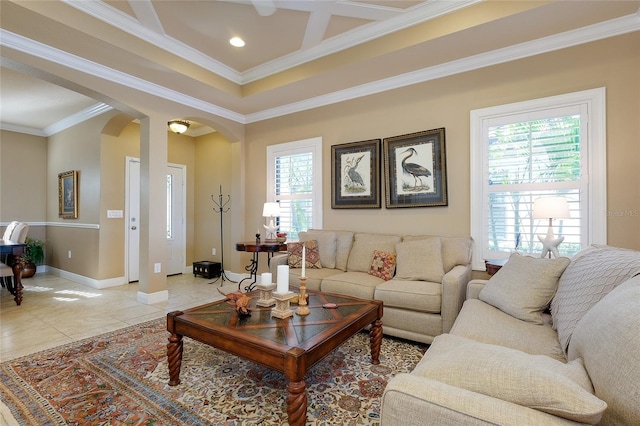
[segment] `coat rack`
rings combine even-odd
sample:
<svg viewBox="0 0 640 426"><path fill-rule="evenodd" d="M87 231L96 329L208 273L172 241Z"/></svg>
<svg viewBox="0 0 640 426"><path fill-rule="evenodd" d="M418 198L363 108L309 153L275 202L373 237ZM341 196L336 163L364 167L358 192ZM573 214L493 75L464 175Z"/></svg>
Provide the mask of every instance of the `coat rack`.
<svg viewBox="0 0 640 426"><path fill-rule="evenodd" d="M218 201L216 201L213 194L211 196L212 201L214 204L213 211L220 214L220 239L221 261L221 272L220 277L213 281L208 284L212 284L218 281L218 279L221 279L221 287L224 283L225 279L230 282L236 283L227 277L225 273L224 264L224 250L223 227L223 214L229 211L231 207L226 207L230 201L230 195L228 195L226 201L223 202L222 186L220 185L220 190L218 197Z"/></svg>

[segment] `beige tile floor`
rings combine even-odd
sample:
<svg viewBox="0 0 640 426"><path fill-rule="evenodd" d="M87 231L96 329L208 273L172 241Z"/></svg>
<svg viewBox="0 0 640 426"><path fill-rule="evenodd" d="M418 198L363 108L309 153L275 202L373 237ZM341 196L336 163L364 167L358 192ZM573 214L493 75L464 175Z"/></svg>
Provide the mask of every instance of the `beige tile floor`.
<svg viewBox="0 0 640 426"><path fill-rule="evenodd" d="M138 283L98 290L49 274L38 274L23 281L23 303L17 307L12 296L5 287L0 290L0 361L5 361L82 339L161 317L174 310L186 309L223 298L219 293L220 281L210 284L212 280L186 274L168 277L169 301L148 305L136 302ZM237 284L226 281L221 290L226 293L237 290Z"/></svg>

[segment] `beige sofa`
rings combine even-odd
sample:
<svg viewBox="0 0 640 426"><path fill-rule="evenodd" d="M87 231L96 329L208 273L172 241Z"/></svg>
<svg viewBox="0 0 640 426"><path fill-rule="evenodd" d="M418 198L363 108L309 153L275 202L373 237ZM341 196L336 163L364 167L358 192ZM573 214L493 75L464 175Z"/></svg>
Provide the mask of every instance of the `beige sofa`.
<svg viewBox="0 0 640 426"><path fill-rule="evenodd" d="M408 236L324 230L311 230L298 235L302 242L317 241L321 268L306 268L307 284L308 289L348 295L361 298L380 300L384 302L383 333L390 335L430 344L434 337L449 331L462 307L471 270L472 239L467 237ZM369 274L375 250L396 255L395 275L388 280ZM275 283L277 279L277 265L288 264L288 255L280 254L271 259L270 268ZM291 268L290 273L290 285L298 287L301 268Z"/></svg>
<svg viewBox="0 0 640 426"><path fill-rule="evenodd" d="M421 361L410 374L402 373L390 380L384 392L381 410L381 425L537 425L572 424L639 425L640 419L640 252L604 246L594 246L579 252L566 267L566 260L534 259L513 254L508 263L488 281L474 280L469 283L467 299L450 333L436 337ZM542 312L551 299L550 314Z"/></svg>

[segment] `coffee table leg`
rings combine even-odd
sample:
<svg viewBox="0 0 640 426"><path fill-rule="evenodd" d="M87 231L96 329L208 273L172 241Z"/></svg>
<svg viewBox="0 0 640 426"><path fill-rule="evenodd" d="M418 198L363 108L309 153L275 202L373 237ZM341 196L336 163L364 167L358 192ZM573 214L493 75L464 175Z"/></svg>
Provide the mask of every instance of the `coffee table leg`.
<svg viewBox="0 0 640 426"><path fill-rule="evenodd" d="M301 426L305 425L307 416L307 404L306 383L303 381L290 381L287 389L288 391L288 395L286 399L287 406L288 420L290 426Z"/></svg>
<svg viewBox="0 0 640 426"><path fill-rule="evenodd" d="M371 324L370 333L370 340L371 354L372 364L377 365L379 364L379 357L383 333L382 328L382 322L378 319Z"/></svg>
<svg viewBox="0 0 640 426"><path fill-rule="evenodd" d="M170 377L169 384L171 386L177 386L180 382L180 377L179 379L182 358L183 350L183 336L173 333L169 337L169 342L167 345L167 350L169 373Z"/></svg>

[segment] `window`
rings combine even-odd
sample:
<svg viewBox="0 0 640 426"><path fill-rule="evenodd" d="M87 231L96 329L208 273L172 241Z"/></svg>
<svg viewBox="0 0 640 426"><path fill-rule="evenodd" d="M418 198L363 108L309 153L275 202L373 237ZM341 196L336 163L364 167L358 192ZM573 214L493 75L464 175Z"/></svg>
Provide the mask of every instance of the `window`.
<svg viewBox="0 0 640 426"><path fill-rule="evenodd" d="M528 254L542 253L542 245L537 236L545 236L549 221L532 219L532 211L535 199L540 197L563 196L569 201L571 218L553 220L554 235L564 235L564 240L558 249L562 256L571 256L592 243L606 243L606 207L605 92L603 88L472 111L471 116L471 231L475 244L473 268L484 271L484 259L507 258L513 250Z"/></svg>
<svg viewBox="0 0 640 426"><path fill-rule="evenodd" d="M287 232L289 240L298 240L298 233L313 228L322 228L322 137L274 145L267 147L267 201L280 203L280 215L277 222L280 232Z"/></svg>

